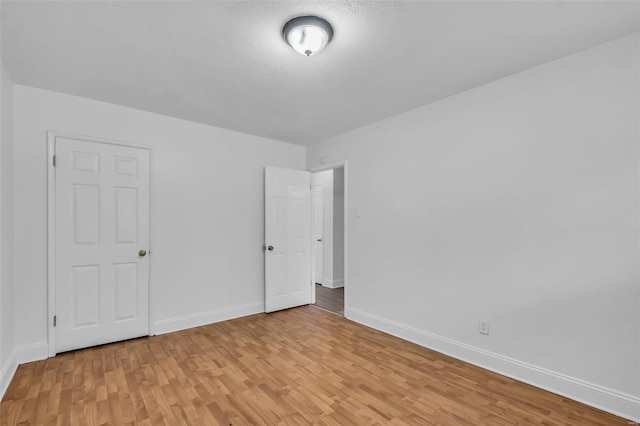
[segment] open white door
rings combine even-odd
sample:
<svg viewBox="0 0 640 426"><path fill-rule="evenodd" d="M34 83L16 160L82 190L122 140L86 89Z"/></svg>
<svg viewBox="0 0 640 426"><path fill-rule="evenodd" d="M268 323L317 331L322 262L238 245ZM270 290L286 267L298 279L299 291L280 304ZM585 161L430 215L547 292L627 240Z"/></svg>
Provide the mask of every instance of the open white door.
<svg viewBox="0 0 640 426"><path fill-rule="evenodd" d="M57 320L55 331L55 352L61 352L142 336L149 335L148 307L149 303L149 261L146 255L149 245L149 151L145 149L57 137L55 142L55 313Z"/></svg>
<svg viewBox="0 0 640 426"><path fill-rule="evenodd" d="M311 173L304 171L266 167L265 174L265 312L271 312L311 303L311 251Z"/></svg>

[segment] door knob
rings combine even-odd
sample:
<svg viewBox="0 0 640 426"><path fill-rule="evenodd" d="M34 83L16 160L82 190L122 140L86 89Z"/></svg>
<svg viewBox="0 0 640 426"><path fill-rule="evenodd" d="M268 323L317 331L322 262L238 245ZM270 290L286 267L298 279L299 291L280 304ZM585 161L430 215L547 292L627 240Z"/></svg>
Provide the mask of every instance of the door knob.
<svg viewBox="0 0 640 426"><path fill-rule="evenodd" d="M274 247L270 245L266 248L270 251L273 251Z"/></svg>
<svg viewBox="0 0 640 426"><path fill-rule="evenodd" d="M143 257L148 253L144 250L140 250L138 253L138 255L141 257Z"/></svg>
<svg viewBox="0 0 640 426"><path fill-rule="evenodd" d="M322 242L322 239L317 239L317 242Z"/></svg>

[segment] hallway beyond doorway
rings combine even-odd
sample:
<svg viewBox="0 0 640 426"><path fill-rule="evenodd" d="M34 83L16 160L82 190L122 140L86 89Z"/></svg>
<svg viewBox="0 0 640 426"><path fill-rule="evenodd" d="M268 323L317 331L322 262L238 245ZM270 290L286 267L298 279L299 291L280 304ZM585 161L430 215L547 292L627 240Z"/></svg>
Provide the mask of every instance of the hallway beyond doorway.
<svg viewBox="0 0 640 426"><path fill-rule="evenodd" d="M332 288L325 287L319 284L316 284L316 301L315 306L319 307L339 315L344 316L344 287L332 289Z"/></svg>

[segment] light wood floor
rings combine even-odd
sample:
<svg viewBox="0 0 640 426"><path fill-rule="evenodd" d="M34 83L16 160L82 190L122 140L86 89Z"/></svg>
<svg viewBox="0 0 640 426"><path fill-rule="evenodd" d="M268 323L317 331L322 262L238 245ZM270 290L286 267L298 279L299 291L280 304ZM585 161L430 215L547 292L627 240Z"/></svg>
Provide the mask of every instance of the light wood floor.
<svg viewBox="0 0 640 426"><path fill-rule="evenodd" d="M627 425L627 421L586 406L484 370L357 324L312 306L267 314L262 314L165 335L138 339L59 355L53 358L20 366L0 406L2 425L234 425L316 424L321 425L512 425L516 424L575 425Z"/></svg>
<svg viewBox="0 0 640 426"><path fill-rule="evenodd" d="M344 316L344 287L334 289L322 286L321 284L316 284L316 306L330 311L342 316Z"/></svg>

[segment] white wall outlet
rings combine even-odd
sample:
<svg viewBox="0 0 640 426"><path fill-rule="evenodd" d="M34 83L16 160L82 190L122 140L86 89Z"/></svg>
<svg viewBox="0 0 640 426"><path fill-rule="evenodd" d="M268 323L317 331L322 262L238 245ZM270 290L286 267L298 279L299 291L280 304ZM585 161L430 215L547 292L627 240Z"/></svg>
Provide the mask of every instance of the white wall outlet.
<svg viewBox="0 0 640 426"><path fill-rule="evenodd" d="M489 335L489 321L487 320L479 320L478 325L478 330L480 334Z"/></svg>

